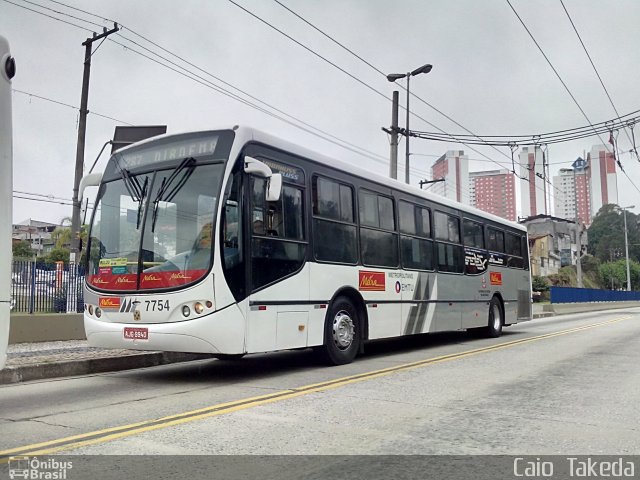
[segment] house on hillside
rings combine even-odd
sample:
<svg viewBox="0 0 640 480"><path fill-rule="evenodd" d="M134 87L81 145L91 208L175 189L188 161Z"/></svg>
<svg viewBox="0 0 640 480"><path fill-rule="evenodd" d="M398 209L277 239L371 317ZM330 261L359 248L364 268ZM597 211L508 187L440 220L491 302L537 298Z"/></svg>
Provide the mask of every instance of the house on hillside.
<svg viewBox="0 0 640 480"><path fill-rule="evenodd" d="M527 227L529 239L531 270L532 274L544 276L557 273L562 266L575 265L579 246L576 240L576 225L574 221L548 215L536 215L525 219L520 222ZM582 231L580 241L583 251L587 244L586 231Z"/></svg>
<svg viewBox="0 0 640 480"><path fill-rule="evenodd" d="M54 248L55 243L52 237L53 231L61 225L29 219L13 225L12 232L12 242L29 241L32 249L39 256L46 255Z"/></svg>

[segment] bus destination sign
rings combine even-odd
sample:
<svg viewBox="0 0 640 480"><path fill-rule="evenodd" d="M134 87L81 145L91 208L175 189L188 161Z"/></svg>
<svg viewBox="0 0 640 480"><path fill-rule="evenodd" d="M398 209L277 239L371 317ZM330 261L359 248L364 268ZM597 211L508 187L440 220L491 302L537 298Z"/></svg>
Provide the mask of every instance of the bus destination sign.
<svg viewBox="0 0 640 480"><path fill-rule="evenodd" d="M145 148L137 149L131 152L117 153L113 156L121 168L126 169L135 168L166 161L179 160L186 158L207 156L214 153L218 140L218 136L209 136L205 138L198 138L173 142L166 144L156 145Z"/></svg>

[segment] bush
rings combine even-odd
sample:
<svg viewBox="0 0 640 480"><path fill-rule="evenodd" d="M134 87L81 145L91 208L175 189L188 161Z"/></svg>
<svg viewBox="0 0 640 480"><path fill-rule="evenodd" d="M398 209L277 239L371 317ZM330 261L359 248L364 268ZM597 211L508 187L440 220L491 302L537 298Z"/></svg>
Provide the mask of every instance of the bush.
<svg viewBox="0 0 640 480"><path fill-rule="evenodd" d="M546 278L542 276L533 276L532 279L532 290L536 292L544 292L548 291L549 287L549 283L548 283Z"/></svg>

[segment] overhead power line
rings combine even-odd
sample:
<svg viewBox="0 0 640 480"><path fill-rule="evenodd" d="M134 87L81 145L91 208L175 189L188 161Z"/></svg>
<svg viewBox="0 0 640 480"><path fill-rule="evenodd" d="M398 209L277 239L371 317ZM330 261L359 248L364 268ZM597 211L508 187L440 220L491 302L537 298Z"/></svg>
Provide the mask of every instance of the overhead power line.
<svg viewBox="0 0 640 480"><path fill-rule="evenodd" d="M563 1L564 0L559 0L569 20L573 29L577 36L584 51L587 56L592 67L608 99L616 114L619 118L620 116L611 96L603 81L587 48L578 31L576 26ZM639 162L640 160L640 156L637 151L634 137L633 141L628 132L624 130L627 137L633 146L633 150L635 153ZM635 123L631 125L631 130L633 134L633 126Z"/></svg>
<svg viewBox="0 0 640 480"><path fill-rule="evenodd" d="M442 111L415 94L411 93L412 96L467 132L474 138L478 139L477 145L484 145L489 146L512 162L511 173L524 181L529 180L516 173L514 159L485 140L464 126ZM328 34L305 18L288 7L278 0L273 1L321 34L368 66L387 79L386 74L380 69ZM466 147L484 157L489 161L503 168L510 169L507 165L500 163L474 148L467 142L456 140L447 132L433 124L414 112L410 113L427 124L432 126L441 132L443 137L447 137L453 142L460 143ZM240 8L282 34L281 31L245 8L241 7ZM543 181L549 184L552 188L557 189L548 178L543 178ZM401 89L408 91L403 85L398 85ZM293 40L296 44L300 45L301 41ZM536 185L537 189L544 191L544 189ZM517 162L519 166L525 167L527 166ZM303 45L303 47L310 51L312 50ZM238 4L230 0L234 5ZM288 38L292 37L284 34Z"/></svg>
<svg viewBox="0 0 640 480"><path fill-rule="evenodd" d="M69 108L76 110L79 110L79 107L46 97L29 92L21 90L15 89L11 91L49 102ZM116 118L95 112L89 111L89 115L93 115L107 119L130 126L134 126L132 124Z"/></svg>
<svg viewBox="0 0 640 480"><path fill-rule="evenodd" d="M208 81L181 66L176 68L172 68L158 60L142 53L128 45L123 44L110 39L108 39L112 42L121 46L127 50L142 56L182 75L220 93L236 100L293 126L301 129L324 140L346 149L352 152L366 157L377 162L386 164L386 158L369 151L318 128L311 125L287 113L272 106L229 84L233 88L245 95L256 100L273 109L314 130L321 133L320 135L314 131L301 127L294 123L272 113L265 109L244 99L243 98ZM16 6L47 17L53 20L59 21L87 31L91 32L91 29L75 24L27 7L22 6L8 0L2 0ZM199 68L171 52L161 47L156 43L137 33L128 27L128 31L136 35L188 64L193 66ZM91 13L65 4L56 0L54 3L72 8L87 14ZM224 83L229 83L201 69L200 70ZM40 7L63 15L67 14L54 10L44 6ZM155 52L151 54L167 61L166 57L164 57ZM109 22L106 18L91 14L96 17ZM338 141L333 141L329 138L325 138L323 135L333 138ZM125 40L131 42L131 40L119 35ZM139 45L136 41L132 43Z"/></svg>
<svg viewBox="0 0 640 480"><path fill-rule="evenodd" d="M640 122L640 115L637 115L640 110L637 110L626 115L592 125L571 129L539 134L500 136L496 136L486 135L482 137L487 140L481 143L499 146L509 147L513 145L518 146L524 146L550 144L565 142L583 138L591 137L599 133L608 133L622 129L630 125ZM449 134L445 135L435 132L424 132L412 130L410 134L421 138L437 141L450 141L451 135L461 143L466 142L473 144L481 144L468 135L460 134Z"/></svg>
<svg viewBox="0 0 640 480"><path fill-rule="evenodd" d="M567 85L551 62L548 57L523 20L513 6L510 0L505 0L529 36L545 59L548 64L582 114L596 133L602 143L610 154L612 153L615 159L615 147L613 144L613 152L602 138L599 132L597 132L591 121ZM618 164L625 175L629 180L633 187L640 193L640 190L626 173L619 160L618 159Z"/></svg>

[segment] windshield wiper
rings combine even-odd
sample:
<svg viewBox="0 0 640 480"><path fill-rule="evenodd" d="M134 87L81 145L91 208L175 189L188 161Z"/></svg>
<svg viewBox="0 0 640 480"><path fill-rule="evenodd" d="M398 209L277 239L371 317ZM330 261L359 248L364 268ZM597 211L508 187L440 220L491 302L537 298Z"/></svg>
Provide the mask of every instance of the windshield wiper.
<svg viewBox="0 0 640 480"><path fill-rule="evenodd" d="M194 171L196 160L192 157L186 158L177 166L169 177L164 177L161 185L153 202L152 226L151 231L155 232L155 225L157 220L158 206L161 201L169 202L173 199L188 180ZM176 179L178 179L172 189L171 187Z"/></svg>
<svg viewBox="0 0 640 480"><path fill-rule="evenodd" d="M144 184L142 188L141 195L138 202L138 207L136 223L136 230L140 228L141 216L142 208L144 201L146 197L149 179L148 175L145 179Z"/></svg>
<svg viewBox="0 0 640 480"><path fill-rule="evenodd" d="M119 169L121 178L132 200L138 203L138 207L136 219L136 230L140 228L142 206L147 193L147 189L149 180L148 176L145 177L144 185L141 186L137 176L132 177L129 171L121 167L116 156L115 158L117 166Z"/></svg>

